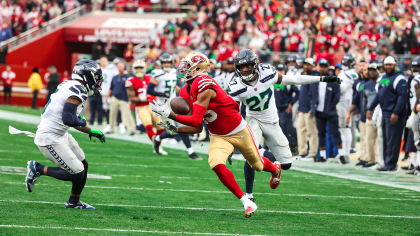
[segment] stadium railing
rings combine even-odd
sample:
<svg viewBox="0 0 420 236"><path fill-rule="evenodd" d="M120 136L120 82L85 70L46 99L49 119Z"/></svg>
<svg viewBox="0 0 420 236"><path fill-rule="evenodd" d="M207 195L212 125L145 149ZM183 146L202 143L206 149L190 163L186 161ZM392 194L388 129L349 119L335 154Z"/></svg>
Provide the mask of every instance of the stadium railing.
<svg viewBox="0 0 420 236"><path fill-rule="evenodd" d="M9 50L14 48L21 44L32 40L60 27L65 24L75 20L84 15L88 12L84 4L79 7L72 10L49 21L44 23L42 27L36 27L22 33L3 42L1 42L0 46L8 45Z"/></svg>

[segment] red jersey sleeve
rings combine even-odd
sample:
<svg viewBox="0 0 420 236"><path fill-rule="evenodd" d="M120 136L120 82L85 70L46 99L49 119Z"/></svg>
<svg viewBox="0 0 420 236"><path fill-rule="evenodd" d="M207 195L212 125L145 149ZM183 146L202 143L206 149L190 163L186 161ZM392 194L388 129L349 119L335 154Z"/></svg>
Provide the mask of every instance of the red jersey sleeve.
<svg viewBox="0 0 420 236"><path fill-rule="evenodd" d="M198 94L206 90L207 89L212 89L216 91L217 91L217 83L211 77L207 75L204 75L197 78L196 78L191 86L191 91L194 98L197 98Z"/></svg>

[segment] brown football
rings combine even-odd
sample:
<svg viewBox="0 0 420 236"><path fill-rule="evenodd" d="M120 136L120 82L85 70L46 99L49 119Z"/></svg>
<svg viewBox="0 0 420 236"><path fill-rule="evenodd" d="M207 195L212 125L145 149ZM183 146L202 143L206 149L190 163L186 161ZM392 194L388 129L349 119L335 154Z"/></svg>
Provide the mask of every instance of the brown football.
<svg viewBox="0 0 420 236"><path fill-rule="evenodd" d="M176 97L172 99L171 98L170 104L172 111L176 114L183 115L187 115L189 114L191 110L190 106L188 102L185 98L180 97Z"/></svg>

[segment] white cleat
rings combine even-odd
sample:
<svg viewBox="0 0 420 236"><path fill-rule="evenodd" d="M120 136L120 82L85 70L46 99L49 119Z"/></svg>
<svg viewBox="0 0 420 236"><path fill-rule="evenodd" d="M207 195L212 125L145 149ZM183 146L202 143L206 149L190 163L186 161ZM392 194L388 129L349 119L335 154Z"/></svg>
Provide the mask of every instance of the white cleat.
<svg viewBox="0 0 420 236"><path fill-rule="evenodd" d="M123 123L120 123L119 126L120 133L123 134L126 132L126 128Z"/></svg>
<svg viewBox="0 0 420 236"><path fill-rule="evenodd" d="M255 212L258 208L256 204L250 200L248 199L244 205L245 211L245 216L246 218L250 218Z"/></svg>
<svg viewBox="0 0 420 236"><path fill-rule="evenodd" d="M104 133L110 132L110 126L108 123L106 126L102 131Z"/></svg>
<svg viewBox="0 0 420 236"><path fill-rule="evenodd" d="M378 164L376 164L373 166L366 169L375 170L384 168L384 166L377 163Z"/></svg>

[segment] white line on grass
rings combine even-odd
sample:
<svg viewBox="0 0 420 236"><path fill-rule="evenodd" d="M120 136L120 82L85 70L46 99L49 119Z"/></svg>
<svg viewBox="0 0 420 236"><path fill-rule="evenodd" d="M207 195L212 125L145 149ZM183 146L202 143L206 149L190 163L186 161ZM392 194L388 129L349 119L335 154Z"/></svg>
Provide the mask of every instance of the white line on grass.
<svg viewBox="0 0 420 236"><path fill-rule="evenodd" d="M377 215L355 214L346 214L336 213L314 212L290 211L286 211L264 210L258 210L258 212L271 213L297 214L321 215L345 216L354 217L366 217L389 218L395 218L416 219L420 219L420 216L403 216L381 215ZM142 208L165 209L170 209L193 210L197 210L202 211L200 210L217 211L243 211L243 209L229 209L207 208L203 208L181 207L177 207L155 206L146 206L134 205L112 204L91 204L98 206L119 207ZM62 204L64 203L58 202L32 201L10 200L0 200L0 202L17 202L30 203L53 204Z"/></svg>
<svg viewBox="0 0 420 236"><path fill-rule="evenodd" d="M161 231L157 231L139 230L117 229L92 228L70 227L58 227L40 226L36 226L14 225L0 225L0 228L25 228L46 229L55 229L76 230L82 230L99 231L103 231L124 232L131 232L146 233L150 233L171 234L181 234L202 235L221 235L226 236L230 235L241 236L246 236L244 235L240 234L236 234L214 233L209 233L187 232L181 232Z"/></svg>
<svg viewBox="0 0 420 236"><path fill-rule="evenodd" d="M286 194L266 193L252 193L255 195L263 195L280 196L303 197L309 197L332 198L342 198L359 199L382 200L386 200L407 201L420 201L420 199L410 199L392 198L370 197L348 196L334 196L318 195L296 194ZM205 193L231 194L231 191L222 191L200 190L193 190L171 189L161 189L143 188L129 187L107 186L85 186L85 188L108 189L118 189L131 190L154 191L159 191L182 192ZM21 185L26 183L10 182L0 182L0 183L6 184ZM55 185L47 184L50 186L54 186ZM69 184L65 186L71 187ZM46 183L41 185L47 185ZM62 186L64 185L60 185L60 187ZM420 196L417 197L420 198Z"/></svg>

